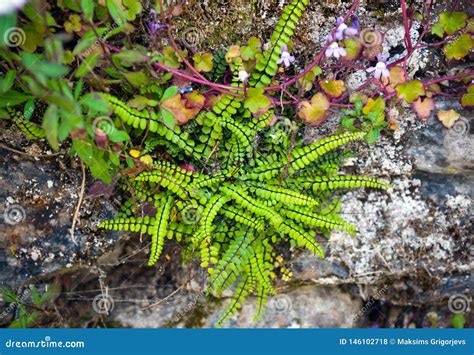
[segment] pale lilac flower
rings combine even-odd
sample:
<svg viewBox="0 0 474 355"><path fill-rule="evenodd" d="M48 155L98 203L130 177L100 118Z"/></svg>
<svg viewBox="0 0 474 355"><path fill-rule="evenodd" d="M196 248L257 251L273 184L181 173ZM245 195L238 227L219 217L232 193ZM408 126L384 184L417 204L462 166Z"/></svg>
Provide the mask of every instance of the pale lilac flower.
<svg viewBox="0 0 474 355"><path fill-rule="evenodd" d="M4 15L13 12L22 8L27 1L28 0L1 0L0 3L0 15Z"/></svg>
<svg viewBox="0 0 474 355"><path fill-rule="evenodd" d="M244 82L248 79L249 75L245 70L246 69L241 68L238 73L238 79L243 82Z"/></svg>
<svg viewBox="0 0 474 355"><path fill-rule="evenodd" d="M378 61L375 67L368 68L366 71L369 73L373 73L373 76L380 81L381 77L388 78L390 77L390 72L387 67L386 62L389 56L380 54L377 57Z"/></svg>
<svg viewBox="0 0 474 355"><path fill-rule="evenodd" d="M388 54L379 54L377 55L377 59L380 63L381 62L387 63L386 62L388 58Z"/></svg>
<svg viewBox="0 0 474 355"><path fill-rule="evenodd" d="M346 38L357 35L358 33L358 28L356 27L348 27L344 22L344 18L342 17L338 17L337 20L337 24L336 22L337 29L334 36L335 39L340 41ZM358 22L357 25L358 27Z"/></svg>
<svg viewBox="0 0 474 355"><path fill-rule="evenodd" d="M326 50L325 52L325 56L329 58L330 57L334 57L337 59L338 59L347 55L347 54L346 50L342 47L339 47L338 43L337 42L333 42Z"/></svg>
<svg viewBox="0 0 474 355"><path fill-rule="evenodd" d="M277 64L285 63L284 64L287 69L295 60L295 57L291 55L289 53L286 45L282 45L284 46L281 46L281 54L280 58L277 62Z"/></svg>
<svg viewBox="0 0 474 355"><path fill-rule="evenodd" d="M357 36L358 34L358 29L353 27L348 27L345 31L344 33L346 37L346 38L354 36Z"/></svg>
<svg viewBox="0 0 474 355"><path fill-rule="evenodd" d="M337 29L335 33L335 39L338 40L343 40L344 38L344 32L348 27L344 22L344 21L343 17L338 17L336 23Z"/></svg>

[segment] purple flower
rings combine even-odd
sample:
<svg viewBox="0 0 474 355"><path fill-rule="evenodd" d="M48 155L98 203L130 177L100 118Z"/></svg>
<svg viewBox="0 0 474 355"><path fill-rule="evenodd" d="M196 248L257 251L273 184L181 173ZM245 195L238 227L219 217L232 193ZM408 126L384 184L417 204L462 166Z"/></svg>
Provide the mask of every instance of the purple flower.
<svg viewBox="0 0 474 355"><path fill-rule="evenodd" d="M151 34L154 35L160 30L166 28L166 26L161 24L157 21L157 15L155 10L153 9L150 11L153 17L153 20L149 20L147 21Z"/></svg>
<svg viewBox="0 0 474 355"><path fill-rule="evenodd" d="M289 53L286 45L282 45L281 48L281 54L280 58L277 62L277 64L285 63L284 64L287 69L295 60L295 57L291 55Z"/></svg>
<svg viewBox="0 0 474 355"><path fill-rule="evenodd" d="M325 52L325 56L329 58L330 57L334 57L337 59L338 59L347 55L347 54L346 50L342 47L339 47L338 43L336 42L332 42L326 50Z"/></svg>
<svg viewBox="0 0 474 355"><path fill-rule="evenodd" d="M368 68L366 71L369 73L373 73L373 76L380 81L381 77L388 78L390 77L390 72L387 67L386 62L387 58L389 57L385 54L386 55L379 54L377 57L378 61L375 67Z"/></svg>
<svg viewBox="0 0 474 355"><path fill-rule="evenodd" d="M358 33L358 24L357 22L357 27L348 27L344 22L344 18L342 17L338 17L337 20L336 24L337 28L334 37L335 39L340 41L346 38L357 35Z"/></svg>
<svg viewBox="0 0 474 355"><path fill-rule="evenodd" d="M356 30L358 32L360 27L359 24L357 16L353 15L352 16L351 18L352 22L352 28Z"/></svg>

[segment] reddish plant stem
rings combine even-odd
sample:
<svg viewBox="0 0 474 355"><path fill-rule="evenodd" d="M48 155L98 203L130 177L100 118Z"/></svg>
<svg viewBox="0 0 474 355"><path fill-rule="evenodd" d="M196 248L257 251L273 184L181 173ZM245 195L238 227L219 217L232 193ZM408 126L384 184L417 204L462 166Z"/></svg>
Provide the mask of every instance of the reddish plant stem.
<svg viewBox="0 0 474 355"><path fill-rule="evenodd" d="M401 0L401 6L402 10L404 27L405 33L405 42L407 47L407 51L410 52L412 48L412 45L410 35L410 26L408 20L407 13L406 0Z"/></svg>
<svg viewBox="0 0 474 355"><path fill-rule="evenodd" d="M352 104L346 104L332 103L331 101L330 105L331 107L346 108L352 108L355 106Z"/></svg>
<svg viewBox="0 0 474 355"><path fill-rule="evenodd" d="M239 91L243 91L243 88L226 85L211 82L207 80L202 80L194 77L182 71L170 68L161 63L157 62L153 62L152 65L158 69L166 71L184 79L203 85L208 86L222 93L223 93L238 97L242 97L242 95L232 92L228 90ZM117 53L121 52L121 49L109 44L104 45L111 51Z"/></svg>
<svg viewBox="0 0 474 355"><path fill-rule="evenodd" d="M172 47L191 72L200 79L206 81L208 80L201 74L196 70L194 66L190 64L190 63L186 58L181 52L181 51L178 47L172 35L170 30L168 29L167 33Z"/></svg>
<svg viewBox="0 0 474 355"><path fill-rule="evenodd" d="M167 26L167 35L172 47L191 72L195 75L200 79L206 81L208 80L196 70L193 65L190 64L190 63L181 52L181 51L175 41L171 33L170 26ZM162 0L160 0L159 3L160 11L160 15L162 19L163 22L165 22L167 17L164 12Z"/></svg>
<svg viewBox="0 0 474 355"><path fill-rule="evenodd" d="M453 75L443 77L430 80L422 83L425 85L425 86L435 84L444 81L459 79L471 76L474 76L474 70L470 70L470 71L464 73Z"/></svg>
<svg viewBox="0 0 474 355"><path fill-rule="evenodd" d="M161 63L157 62L153 62L152 64L155 68L159 69L164 70L182 78L199 84L211 87L219 92L223 93L237 97L243 97L243 96L228 90L239 91L244 91L244 88L231 86L214 83L207 80L202 80L189 75L179 70L173 69L166 66Z"/></svg>

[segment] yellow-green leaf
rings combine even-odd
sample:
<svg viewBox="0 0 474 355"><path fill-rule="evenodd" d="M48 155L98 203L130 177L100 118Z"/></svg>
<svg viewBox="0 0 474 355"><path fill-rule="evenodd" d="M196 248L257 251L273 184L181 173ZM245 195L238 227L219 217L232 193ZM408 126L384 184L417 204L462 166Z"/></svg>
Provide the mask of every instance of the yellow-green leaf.
<svg viewBox="0 0 474 355"><path fill-rule="evenodd" d="M210 53L205 52L201 55L197 52L193 57L194 62L196 70L200 72L210 72L213 68L213 55Z"/></svg>
<svg viewBox="0 0 474 355"><path fill-rule="evenodd" d="M472 49L474 45L474 41L470 34L464 34L452 42L447 44L444 48L445 54L447 59L455 59L459 60L465 57Z"/></svg>
<svg viewBox="0 0 474 355"><path fill-rule="evenodd" d="M356 59L360 56L362 47L362 45L360 41L357 37L349 37L343 41L344 45L344 47L346 50L346 56L342 58L346 61L351 61Z"/></svg>
<svg viewBox="0 0 474 355"><path fill-rule="evenodd" d="M381 96L379 96L376 100L369 98L365 106L363 107L362 112L366 115L367 115L372 112L378 113L382 113L385 109L386 105L385 106L385 102Z"/></svg>
<svg viewBox="0 0 474 355"><path fill-rule="evenodd" d="M248 46L242 46L241 51L242 59L247 61L249 60L253 60L257 54L261 53L261 44L259 39L255 37L251 37L248 42Z"/></svg>
<svg viewBox="0 0 474 355"><path fill-rule="evenodd" d="M462 105L467 108L474 107L474 85L470 85L468 89L466 93L466 94L463 95L461 101Z"/></svg>
<svg viewBox="0 0 474 355"><path fill-rule="evenodd" d="M58 148L58 126L59 120L57 106L53 105L49 105L49 106L45 113L43 117L42 126L45 131L47 140L51 147L55 150Z"/></svg>
<svg viewBox="0 0 474 355"><path fill-rule="evenodd" d="M133 86L138 87L139 87L148 83L149 78L146 74L141 71L137 72L128 72L124 73L124 75Z"/></svg>
<svg viewBox="0 0 474 355"><path fill-rule="evenodd" d="M253 113L257 113L260 110L267 108L271 104L271 100L266 96L264 94L264 88L249 88L247 92L248 96L244 101L244 107L248 109Z"/></svg>
<svg viewBox="0 0 474 355"><path fill-rule="evenodd" d="M234 58L237 58L241 56L240 46L236 45L232 45L234 46L231 46L225 55L225 59L227 63L231 64L233 62Z"/></svg>
<svg viewBox="0 0 474 355"><path fill-rule="evenodd" d="M439 120L442 122L445 127L450 128L453 126L456 121L460 118L460 114L455 111L452 109L448 110L440 110L437 115Z"/></svg>
<svg viewBox="0 0 474 355"><path fill-rule="evenodd" d="M303 76L302 78L298 79L298 83L299 85L305 92L311 90L313 86L313 83L318 75L320 75L322 71L320 67L319 66L315 66L315 67Z"/></svg>
<svg viewBox="0 0 474 355"><path fill-rule="evenodd" d="M93 70L96 64L99 57L98 53L90 55L85 59L83 61L77 70L74 75L77 79L82 77Z"/></svg>
<svg viewBox="0 0 474 355"><path fill-rule="evenodd" d="M94 0L81 0L81 7L84 17L87 21L91 22L93 21L94 7Z"/></svg>
<svg viewBox="0 0 474 355"><path fill-rule="evenodd" d="M326 96L321 93L316 93L312 98L310 102L306 100L301 103L300 108L298 112L298 116L303 120L308 123L312 125L317 125L321 124L324 120L326 113L330 106L330 103Z"/></svg>
<svg viewBox="0 0 474 355"><path fill-rule="evenodd" d="M409 103L413 103L419 96L425 95L425 90L422 82L417 80L416 80L405 83L399 84L396 89L397 91L397 97L404 100Z"/></svg>
<svg viewBox="0 0 474 355"><path fill-rule="evenodd" d="M438 21L432 28L432 33L438 35L439 37L443 37L445 32L446 34L451 35L466 25L466 21L468 17L466 13L462 12L442 12Z"/></svg>
<svg viewBox="0 0 474 355"><path fill-rule="evenodd" d="M322 80L321 82L320 80L320 85L324 92L330 96L336 98L342 95L346 90L345 83L341 80L332 80L330 81L326 80Z"/></svg>

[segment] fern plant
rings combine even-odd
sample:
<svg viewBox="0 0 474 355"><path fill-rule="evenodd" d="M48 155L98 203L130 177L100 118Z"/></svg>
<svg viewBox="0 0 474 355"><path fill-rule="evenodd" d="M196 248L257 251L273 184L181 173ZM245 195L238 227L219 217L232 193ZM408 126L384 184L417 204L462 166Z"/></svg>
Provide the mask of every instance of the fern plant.
<svg viewBox="0 0 474 355"><path fill-rule="evenodd" d="M115 219L103 221L99 227L110 230L124 230L148 235L151 241L148 266L159 263L166 239L174 239L185 245L183 254L186 261L197 256L209 273L208 292L219 296L226 288L235 286L234 297L216 325L220 326L235 314L249 295L257 295L256 320L262 315L269 295L276 294L272 282L279 274L276 247L282 243L304 248L323 258L324 252L317 240L335 229L355 233L355 227L342 219L338 214L340 203L333 191L366 187L385 189L388 183L371 177L339 174L339 168L345 159L353 154L344 146L366 136L367 132L357 131L330 136L308 145L304 144L301 132L293 126L300 123L271 124L275 118L274 109L252 111L247 101L249 97L236 90L221 96L209 111L201 111L195 119L181 126L167 124L164 110L155 111L152 106L142 110L131 107L112 94L103 92L98 95L119 119L128 126L134 137L146 136L144 154L158 152L160 146L165 147L168 159L157 160L121 185L130 196ZM267 50L257 55L250 77L244 83L237 74L245 67L240 57L228 61L223 50L214 56L213 71L206 74L210 81L219 81L229 70L233 76L231 86L237 89L246 86L246 91L259 90L271 84L278 71L278 62L283 48L288 45L300 18L309 0L294 0L286 7L272 35ZM18 111L7 108L8 117L31 139L43 138L46 134L45 130L26 119ZM158 102L162 101L166 91L160 86L141 87L141 94ZM139 204L152 204L156 210L151 216L140 213ZM182 162L194 169L181 168Z"/></svg>
<svg viewBox="0 0 474 355"><path fill-rule="evenodd" d="M101 93L102 98L107 101L116 116L139 132L149 131L156 135L150 151L161 145L166 146L168 152L173 152L168 160L157 160L122 186L132 195L115 219L101 222L100 227L110 230L124 230L149 235L151 242L149 266L158 264L166 239L175 239L186 246L183 252L186 260L199 256L203 268L209 271L208 292L217 295L235 284L234 295L230 304L216 325L221 325L235 313L249 295L256 294L257 300L256 320L263 313L268 296L274 294L273 280L277 275L275 245L283 243L305 248L323 259L324 251L316 239L334 229L355 233L355 227L338 216L339 205L333 195L334 190L366 187L387 189L388 183L371 177L338 174L338 168L349 153L344 146L365 136L366 132L349 132L324 138L306 146L299 131L289 135L285 126L279 125L269 126L275 115L271 109L256 116L245 106L245 97L223 95L208 112L201 112L196 119L182 126L170 127L165 124L162 111L156 112L151 109L141 111L130 107L110 93ZM285 7L282 17L272 35L269 48L257 58L255 67L248 82L249 88L258 88L268 85L277 72L281 48L288 43L309 0L295 0ZM139 203L152 203L157 211L151 216L137 213ZM219 63L209 77L218 78L223 75L222 56L217 56ZM235 78L242 64L237 61L229 64ZM236 78L232 83L235 88L244 84ZM185 169L179 165L184 162L194 169Z"/></svg>

